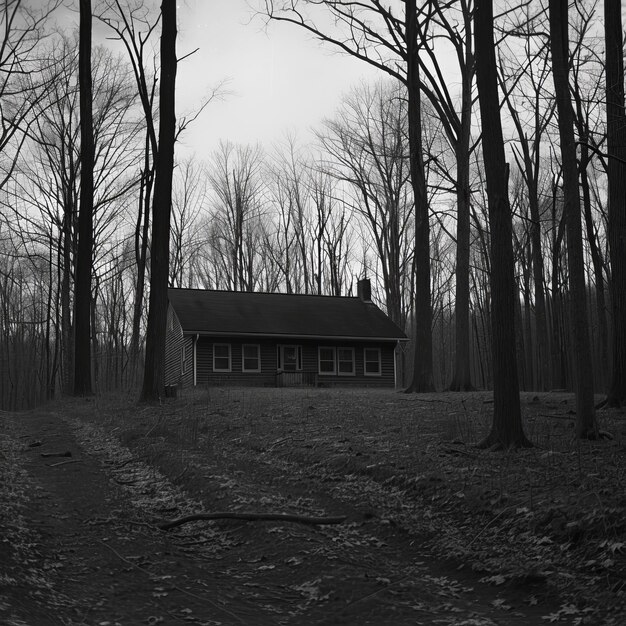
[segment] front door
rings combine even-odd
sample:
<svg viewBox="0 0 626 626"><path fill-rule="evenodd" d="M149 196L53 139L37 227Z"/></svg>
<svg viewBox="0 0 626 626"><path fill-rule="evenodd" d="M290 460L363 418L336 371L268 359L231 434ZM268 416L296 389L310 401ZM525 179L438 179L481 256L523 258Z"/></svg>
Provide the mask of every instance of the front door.
<svg viewBox="0 0 626 626"><path fill-rule="evenodd" d="M293 372L302 370L302 347L298 345L278 345L278 371Z"/></svg>

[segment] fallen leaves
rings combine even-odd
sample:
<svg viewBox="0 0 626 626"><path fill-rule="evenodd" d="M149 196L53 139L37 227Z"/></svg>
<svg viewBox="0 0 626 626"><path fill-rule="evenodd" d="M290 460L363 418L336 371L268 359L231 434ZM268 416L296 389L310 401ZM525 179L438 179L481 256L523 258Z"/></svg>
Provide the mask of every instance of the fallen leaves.
<svg viewBox="0 0 626 626"><path fill-rule="evenodd" d="M36 497L39 492L37 486L30 477L24 467L23 449L19 435L10 422L5 420L0 431L0 513L0 561L3 570L0 574L0 581L10 588L23 590L24 600L29 602L35 598L44 598L51 607L67 606L70 601L63 594L58 587L59 578L58 573L65 565L59 555L42 553L38 534L29 523L28 505L30 498ZM37 441L30 447L38 447L42 443ZM0 621L3 621L3 613L0 605Z"/></svg>
<svg viewBox="0 0 626 626"><path fill-rule="evenodd" d="M568 419L552 419L564 408L550 403L550 393L528 404L527 429L537 448L516 453L480 451L468 445L486 430L493 406L484 403L487 393L425 397L367 391L210 389L210 401L203 395L143 411L140 417L101 406L99 415L67 418L83 445L98 457L133 506L123 522L149 525L156 516L187 516L218 503L231 506L233 511L283 511L291 515L323 515L341 503L350 514L349 524L325 528L230 524L180 526L173 539L190 559L204 559L230 579L233 597L254 598L265 612L280 614L289 598L294 623L313 612L322 619L326 604L366 612L370 606L384 607L388 615L420 616L441 607L436 624L493 624L515 610L508 596L515 589L537 621L546 593L571 598L589 598L602 589L596 608L620 595L606 588L619 583L626 559L624 493L615 488L626 475L620 427L609 426L618 436L609 444L588 443L572 446ZM401 585L395 583L407 569L410 542L421 552L468 565L462 573L482 582L474 590L450 576L436 576L420 565ZM577 602L564 602L560 609L544 611L557 620L591 619L592 613L568 613ZM483 600L483 614L467 613L468 597ZM168 594L169 585L158 581L153 593ZM329 569L342 575L332 579Z"/></svg>

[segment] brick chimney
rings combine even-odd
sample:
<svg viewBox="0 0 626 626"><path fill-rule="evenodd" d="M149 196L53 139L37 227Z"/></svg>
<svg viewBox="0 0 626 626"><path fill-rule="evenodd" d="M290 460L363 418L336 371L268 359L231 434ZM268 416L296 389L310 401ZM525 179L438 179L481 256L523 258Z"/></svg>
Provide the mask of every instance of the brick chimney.
<svg viewBox="0 0 626 626"><path fill-rule="evenodd" d="M360 299L365 302L371 302L371 283L369 278L363 278L357 282L357 294Z"/></svg>

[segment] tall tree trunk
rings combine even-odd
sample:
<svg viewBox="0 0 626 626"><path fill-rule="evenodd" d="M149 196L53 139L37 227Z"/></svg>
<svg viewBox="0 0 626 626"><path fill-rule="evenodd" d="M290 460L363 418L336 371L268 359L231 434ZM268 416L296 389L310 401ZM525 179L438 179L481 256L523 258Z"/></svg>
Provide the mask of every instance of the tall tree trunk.
<svg viewBox="0 0 626 626"><path fill-rule="evenodd" d="M50 237L49 246L48 273L48 291L46 321L46 369L47 373L46 380L46 394L45 399L48 401L54 399L56 388L58 344L58 325L59 321L58 308L58 284L57 282L56 298L54 292L54 272L53 241ZM54 324L56 339L53 343L52 333L53 326L52 319L56 320Z"/></svg>
<svg viewBox="0 0 626 626"><path fill-rule="evenodd" d="M127 383L129 387L135 387L138 381L140 345L140 330L143 308L148 248L150 229L150 209L152 205L152 192L154 176L154 164L150 164L150 143L147 136L145 146L144 169L142 176L140 195L138 207L138 215L135 230L135 257L137 268L137 281L134 298L130 347L129 372Z"/></svg>
<svg viewBox="0 0 626 626"><path fill-rule="evenodd" d="M575 381L576 405L576 435L582 438L595 438L598 434L595 418L593 373L588 323L580 200L579 196L573 112L570 96L568 72L568 0L549 0L552 67L556 98L563 179L564 207L569 274L569 289L572 356Z"/></svg>
<svg viewBox="0 0 626 626"><path fill-rule="evenodd" d="M552 371L551 378L554 388L565 389L568 385L568 380L563 345L563 303L561 283L561 248L565 231L565 218L557 215L557 204L558 182L553 179L551 205L551 231L552 235L551 246L551 290L550 306L551 334L551 357Z"/></svg>
<svg viewBox="0 0 626 626"><path fill-rule="evenodd" d="M550 348L545 299L543 254L541 240L541 225L537 187L533 183L533 189L529 189L529 203L531 216L530 235L532 262L536 332L537 361L538 367L537 376L538 380L537 389L545 391L551 387Z"/></svg>
<svg viewBox="0 0 626 626"><path fill-rule="evenodd" d="M102 390L100 376L99 349L97 335L96 313L97 305L97 301L99 290L99 282L97 277L94 286L93 293L90 304L90 318L91 340L91 351L93 358L93 389L97 392Z"/></svg>
<svg viewBox="0 0 626 626"><path fill-rule="evenodd" d="M575 115L574 122L580 144L580 154L578 160L580 186L582 193L582 205L588 245L591 256L595 286L596 306L598 318L600 350L600 363L599 374L596 378L596 384L606 383L609 364L608 341L608 330L606 318L606 309L604 285L604 262L598 241L592 212L591 197L589 178L587 170L591 161L589 145L592 141L589 126L589 118L586 112L581 91L576 82L572 91L575 104ZM592 304L590 299L589 306L591 310Z"/></svg>
<svg viewBox="0 0 626 626"><path fill-rule="evenodd" d="M176 15L176 0L162 0L161 8L162 20L162 28L160 48L161 64L160 76L161 82L159 101L160 115L158 158L157 160L153 212L150 267L151 266L149 307L146 341L146 354L143 385L141 395L143 401L156 400L163 396L165 376L165 343L167 323L169 260L169 245L172 192L172 181L174 165L174 149L176 129L175 106L175 90L177 63L176 54L176 38L177 34Z"/></svg>
<svg viewBox="0 0 626 626"><path fill-rule="evenodd" d="M455 277L456 281L455 302L455 366L453 378L450 387L450 391L468 391L473 389L470 372L469 331L470 292L469 285L470 261L470 194L469 167L469 151L466 156L457 153L457 219L456 242L456 266Z"/></svg>
<svg viewBox="0 0 626 626"><path fill-rule="evenodd" d="M508 167L506 163L499 105L493 24L493 9L492 0L478 0L475 13L475 28L476 74L481 115L483 155L486 178L491 236L490 248L491 258L491 291L492 303L491 312L494 400L494 410L491 432L479 445L486 447L514 448L531 445L523 431L520 405L516 350L515 319L515 303L516 299L512 239L512 221L508 195Z"/></svg>
<svg viewBox="0 0 626 626"><path fill-rule="evenodd" d="M408 129L410 158L409 157L411 183L414 195L415 213L415 307L414 314L415 332L413 379L406 392L425 392L434 391L432 357L432 310L430 276L430 242L429 211L423 160L421 118L420 84L416 0L406 0L405 29L407 52Z"/></svg>
<svg viewBox="0 0 626 626"><path fill-rule="evenodd" d="M78 226L78 252L76 268L75 298L74 302L75 322L74 395L83 396L92 394L91 367L91 280L93 261L93 189L94 148L92 102L91 57L91 39L92 23L91 0L80 0L79 63L80 113L81 156L80 195Z"/></svg>
<svg viewBox="0 0 626 626"><path fill-rule="evenodd" d="M604 262L597 236L592 211L590 187L587 169L589 162L589 149L583 144L580 150L579 164L580 168L580 183L583 201L583 212L588 243L592 261L595 289L595 297L598 320L600 351L600 370L597 385L607 381L607 372L609 365L608 336L604 279ZM588 139L584 138L583 143Z"/></svg>
<svg viewBox="0 0 626 626"><path fill-rule="evenodd" d="M531 248L534 306L536 326L536 342L537 382L536 389L544 391L551 388L550 347L546 308L544 281L544 264L541 237L541 221L538 183L539 169L540 130L543 126L543 122L536 118L535 127L534 152L531 156L529 143L524 134L520 123L516 121L523 155L524 177L527 185L530 216L529 236Z"/></svg>
<svg viewBox="0 0 626 626"><path fill-rule="evenodd" d="M608 233L611 268L611 295L613 318L613 367L611 383L607 399L609 406L617 406L626 401L626 113L624 109L624 78L621 3L615 0L604 0L605 18L606 70L606 95L608 154L608 182L609 186L608 217Z"/></svg>
<svg viewBox="0 0 626 626"><path fill-rule="evenodd" d="M60 349L61 355L62 393L71 395L74 387L73 383L74 373L73 365L74 361L74 331L72 318L71 295L71 275L73 239L72 228L74 206L67 201L67 195L64 199L62 233L58 257L60 269L59 273L60 295L60 314L61 318L60 329Z"/></svg>
<svg viewBox="0 0 626 626"><path fill-rule="evenodd" d="M469 323L470 305L470 211L471 197L470 174L470 156L472 97L472 72L464 72L462 76L462 106L460 131L456 148L456 163L457 177L456 186L457 210L455 292L455 367L450 391L468 391L473 389L470 366L470 327ZM468 41L466 45L466 56L471 66L471 45ZM468 18L466 28L470 38L470 22Z"/></svg>
<svg viewBox="0 0 626 626"><path fill-rule="evenodd" d="M520 328L522 340L525 372L525 384L523 389L528 390L537 390L537 372L533 356L533 345L534 341L531 317L531 255L530 244L528 241L525 246L521 248L520 253L522 257L522 285L523 309L521 313Z"/></svg>

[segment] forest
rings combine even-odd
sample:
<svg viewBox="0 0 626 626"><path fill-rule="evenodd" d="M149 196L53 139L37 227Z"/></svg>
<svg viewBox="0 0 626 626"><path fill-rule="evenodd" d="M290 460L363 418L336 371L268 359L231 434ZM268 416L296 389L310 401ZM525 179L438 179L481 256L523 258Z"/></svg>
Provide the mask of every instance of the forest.
<svg viewBox="0 0 626 626"><path fill-rule="evenodd" d="M375 301L409 335L404 380L407 391L494 389L494 425L486 444L525 445L519 414L519 390L567 390L576 392L577 435L600 437L595 418L597 393L612 407L626 401L626 118L624 110L623 26L621 1L410 0L343 2L328 0L257 0L249 3L251 19L268 30L290 28L379 69L379 80L352 85L348 75L340 106L317 129L311 143L287 134L271 145L239 144L225 139L202 154L178 157L176 143L210 112L213 99L230 97L220 84L187 117L175 111L177 54L175 1L80 0L80 28L74 32L59 26L62 0L10 0L1 6L0 87L2 126L0 137L0 409L24 409L58 396L143 388L142 399L158 399L161 390L167 286L353 296L358 278L371 277ZM109 34L101 43L91 40L95 22Z"/></svg>

